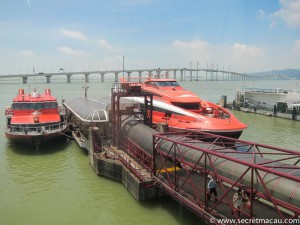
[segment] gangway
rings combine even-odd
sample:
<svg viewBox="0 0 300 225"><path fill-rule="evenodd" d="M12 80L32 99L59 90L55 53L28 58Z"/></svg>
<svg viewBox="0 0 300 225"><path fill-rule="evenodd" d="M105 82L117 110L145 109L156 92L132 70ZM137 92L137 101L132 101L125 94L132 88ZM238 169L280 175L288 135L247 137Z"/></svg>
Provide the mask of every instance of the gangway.
<svg viewBox="0 0 300 225"><path fill-rule="evenodd" d="M164 133L152 132L153 141L142 139L136 133L142 133L145 138L146 130L150 131L148 127L143 131L142 125L137 125L136 132L132 121L129 129L124 129L123 133L126 137L123 147L127 151L131 151L131 156L135 156L152 172L154 183L166 192L170 196L184 205L204 220L212 224L223 224L220 219L230 219L225 224L234 224L243 219L249 224L267 224L271 221L275 224L288 224L289 219L300 222L300 153L295 151L270 146L201 132L190 131L175 133ZM232 195L240 189L249 194L251 206L248 210L234 208ZM217 190L218 194L216 201L208 200L207 190L208 176L214 177L217 181ZM146 157L141 157L141 152L145 152Z"/></svg>
<svg viewBox="0 0 300 225"><path fill-rule="evenodd" d="M155 169L153 174L158 178L158 182L164 189L175 190L170 193L173 197L182 192L186 197L184 199L188 204L192 203L200 208L196 212L202 215L204 211L219 218L228 217L226 218L238 217L238 213L247 218L263 218L267 219L274 218L278 219L295 218L299 217L300 195L300 166L299 168L300 153L259 144L196 132L187 132L182 134L159 134L155 135L154 147L154 156L156 151L162 160L162 164L159 169L157 174ZM247 212L233 209L232 198L233 192L238 188L250 193L251 209ZM218 201L214 203L209 202L207 198L207 179L204 179L209 175L214 176L218 181ZM173 161L175 166L179 164L182 169L171 171L166 169L166 159ZM160 176L164 170L165 175ZM209 143L206 139L210 139Z"/></svg>

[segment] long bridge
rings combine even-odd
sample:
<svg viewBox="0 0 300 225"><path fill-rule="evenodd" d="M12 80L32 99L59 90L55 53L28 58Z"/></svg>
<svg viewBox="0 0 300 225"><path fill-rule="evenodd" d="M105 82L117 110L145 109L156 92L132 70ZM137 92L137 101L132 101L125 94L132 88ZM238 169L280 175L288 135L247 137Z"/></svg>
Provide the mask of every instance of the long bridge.
<svg viewBox="0 0 300 225"><path fill-rule="evenodd" d="M158 74L167 77L178 79L178 76L180 76L180 81L190 80L189 81L195 80L216 81L234 81L255 80L259 78L257 76L251 75L230 71L214 69L199 69L177 68L158 68L154 69L143 69L121 70L105 70L101 71L99 70L95 71L67 72L60 70L59 72L43 73L45 72L36 73L18 74L0 75L0 79L22 78L23 83L27 83L28 79L31 78L35 79L37 77L45 77L47 83L51 83L52 77L66 77L67 83L71 83L72 76L77 75L83 75L86 83L88 83L90 75L100 75L101 82L105 82L105 78L112 78L115 82L119 81L119 76L125 76L129 81L132 77L137 78L141 81L143 77L147 77Z"/></svg>

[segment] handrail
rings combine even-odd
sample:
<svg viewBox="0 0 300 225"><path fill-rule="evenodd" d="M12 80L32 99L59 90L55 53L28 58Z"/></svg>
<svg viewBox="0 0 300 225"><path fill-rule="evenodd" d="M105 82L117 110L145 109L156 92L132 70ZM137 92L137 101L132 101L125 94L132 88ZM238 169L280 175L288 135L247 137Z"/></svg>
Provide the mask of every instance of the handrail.
<svg viewBox="0 0 300 225"><path fill-rule="evenodd" d="M60 123L56 123L51 125L47 125L39 124L39 126L30 127L25 125L9 125L5 128L7 133L22 134L29 134L33 135L44 134L54 133L58 131L60 131L66 128L67 127L67 123L68 122L64 121Z"/></svg>

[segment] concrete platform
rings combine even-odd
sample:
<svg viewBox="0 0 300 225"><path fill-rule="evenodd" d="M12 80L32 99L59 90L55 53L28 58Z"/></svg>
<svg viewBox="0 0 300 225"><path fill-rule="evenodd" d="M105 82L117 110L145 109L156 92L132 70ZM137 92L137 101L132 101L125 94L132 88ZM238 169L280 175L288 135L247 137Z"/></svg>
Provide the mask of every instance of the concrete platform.
<svg viewBox="0 0 300 225"><path fill-rule="evenodd" d="M107 148L101 153L93 153L89 150L89 155L90 163L95 171L97 175L103 176L123 183L126 188L132 195L137 201L143 201L164 196L167 196L161 189L156 186L153 179L151 175L148 171L144 169L130 157L122 151L111 148ZM141 176L140 178L135 175L129 167L134 168ZM128 166L124 165L124 161L129 162Z"/></svg>

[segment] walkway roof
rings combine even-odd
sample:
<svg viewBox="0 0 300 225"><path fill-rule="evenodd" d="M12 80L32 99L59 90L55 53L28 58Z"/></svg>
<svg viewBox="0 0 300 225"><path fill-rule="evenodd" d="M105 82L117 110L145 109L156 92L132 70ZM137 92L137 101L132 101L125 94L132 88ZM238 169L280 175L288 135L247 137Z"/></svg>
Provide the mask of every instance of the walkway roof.
<svg viewBox="0 0 300 225"><path fill-rule="evenodd" d="M84 122L106 122L110 119L108 117L108 112L107 108L110 103L110 98L109 96L97 99L81 97L76 97L65 100L63 104L73 113L81 120Z"/></svg>

